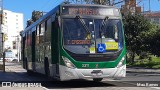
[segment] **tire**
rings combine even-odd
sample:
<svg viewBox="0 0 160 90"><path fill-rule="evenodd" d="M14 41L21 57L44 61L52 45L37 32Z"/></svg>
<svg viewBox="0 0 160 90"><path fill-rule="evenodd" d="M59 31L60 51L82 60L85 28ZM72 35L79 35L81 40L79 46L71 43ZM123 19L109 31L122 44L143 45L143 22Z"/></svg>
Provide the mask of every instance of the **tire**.
<svg viewBox="0 0 160 90"><path fill-rule="evenodd" d="M28 76L29 75L33 75L33 72L32 71L28 69L28 61L26 56L25 59L25 68L27 71Z"/></svg>
<svg viewBox="0 0 160 90"><path fill-rule="evenodd" d="M28 62L26 61L28 61L26 56L25 58L25 69L28 70Z"/></svg>
<svg viewBox="0 0 160 90"><path fill-rule="evenodd" d="M93 78L93 81L98 82L102 81L103 78Z"/></svg>
<svg viewBox="0 0 160 90"><path fill-rule="evenodd" d="M27 70L27 74L29 75L33 75L33 71L29 70Z"/></svg>
<svg viewBox="0 0 160 90"><path fill-rule="evenodd" d="M45 74L48 78L50 74L49 66L49 62L47 57L45 57L44 62L44 63Z"/></svg>

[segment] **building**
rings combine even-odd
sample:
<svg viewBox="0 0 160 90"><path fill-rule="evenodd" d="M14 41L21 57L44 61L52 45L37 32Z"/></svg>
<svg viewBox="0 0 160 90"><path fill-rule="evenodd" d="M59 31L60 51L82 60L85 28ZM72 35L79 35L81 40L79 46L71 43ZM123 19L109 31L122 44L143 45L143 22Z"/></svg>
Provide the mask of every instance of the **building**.
<svg viewBox="0 0 160 90"><path fill-rule="evenodd" d="M3 10L3 16L2 21L3 19L1 26L1 32L5 33L3 34L5 38L3 38L5 40L3 44L4 47L3 50L8 50L12 51L15 55L15 56L19 57L18 54L19 56L20 46L20 30L21 32L24 28L23 23L23 15L22 13L18 13L7 10ZM0 43L1 47L1 52L2 52L2 33L0 37L1 37L0 41L1 43L1 45Z"/></svg>
<svg viewBox="0 0 160 90"><path fill-rule="evenodd" d="M131 14L137 13L141 13L141 7L139 6L137 6L137 4L136 0L125 0L125 4L121 6L121 12L124 14L133 13Z"/></svg>
<svg viewBox="0 0 160 90"><path fill-rule="evenodd" d="M143 15L152 22L158 24L160 24L160 11L155 11L153 12L144 12Z"/></svg>

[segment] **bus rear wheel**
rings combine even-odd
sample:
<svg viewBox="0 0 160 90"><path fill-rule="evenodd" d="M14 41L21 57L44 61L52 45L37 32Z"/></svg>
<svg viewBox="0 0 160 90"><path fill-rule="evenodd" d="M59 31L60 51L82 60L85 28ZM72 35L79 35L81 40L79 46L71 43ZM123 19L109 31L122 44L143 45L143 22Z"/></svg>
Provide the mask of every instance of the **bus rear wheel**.
<svg viewBox="0 0 160 90"><path fill-rule="evenodd" d="M102 81L103 78L93 78L93 81L98 82Z"/></svg>
<svg viewBox="0 0 160 90"><path fill-rule="evenodd" d="M27 74L29 75L33 75L33 71L29 70L27 70Z"/></svg>

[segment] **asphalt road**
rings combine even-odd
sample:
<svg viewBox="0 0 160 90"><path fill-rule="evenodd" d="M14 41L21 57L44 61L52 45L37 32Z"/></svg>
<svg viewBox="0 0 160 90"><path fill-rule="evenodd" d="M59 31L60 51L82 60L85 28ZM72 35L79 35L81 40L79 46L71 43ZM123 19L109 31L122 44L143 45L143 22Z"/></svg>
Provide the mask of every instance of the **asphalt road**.
<svg viewBox="0 0 160 90"><path fill-rule="evenodd" d="M111 90L159 90L160 84L160 74L158 73L133 73L131 72L127 73L127 77L121 79L116 79L108 78L110 79L105 79L101 82L92 82L94 81L87 79L89 80L76 80L66 81L60 82L62 81L56 81L49 79L45 78L45 76L38 74L36 74L28 75L24 69L19 65L15 63L7 63L6 67L6 71L4 74L1 70L0 73L0 81L3 82L8 81L16 83L22 82L20 83L30 83L34 82L35 83L41 83L41 87L36 90L42 89L41 90L47 89L60 90L108 90L106 89ZM147 85L145 84L150 85L158 85L159 87L152 86L146 87L142 85ZM22 90L28 90L28 87ZM11 89L7 88L7 89L5 88L5 90L9 90ZM0 90L4 88L4 87L2 88L0 88ZM3 85L0 82L1 86ZM13 90L15 90L12 88L11 90ZM31 88L29 88L29 90L31 90ZM136 86L139 85L141 86ZM15 89L16 90L17 88Z"/></svg>

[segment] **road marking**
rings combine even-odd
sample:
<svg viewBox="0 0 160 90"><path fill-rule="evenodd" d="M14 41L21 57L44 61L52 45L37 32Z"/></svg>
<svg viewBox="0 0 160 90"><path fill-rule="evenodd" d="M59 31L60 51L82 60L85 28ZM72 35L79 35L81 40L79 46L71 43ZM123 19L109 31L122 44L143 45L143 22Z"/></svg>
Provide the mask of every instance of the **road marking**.
<svg viewBox="0 0 160 90"><path fill-rule="evenodd" d="M49 89L45 87L41 87L45 90L49 90Z"/></svg>
<svg viewBox="0 0 160 90"><path fill-rule="evenodd" d="M112 77L111 79L105 79L101 82L106 81L106 82L109 81L113 82L111 81L115 82L114 81L116 82L120 82L122 84L123 83L126 88L127 84L128 84L130 88L130 85L135 87L137 85L135 83L131 83L126 81L120 81L119 79L115 79L115 81Z"/></svg>
<svg viewBox="0 0 160 90"><path fill-rule="evenodd" d="M102 81L115 81L120 82L125 84L129 84L131 85L138 86L134 83L131 83L126 81L122 81L110 79L105 79ZM160 87L150 87L148 88L160 90ZM146 88L147 88L147 87L146 86Z"/></svg>

